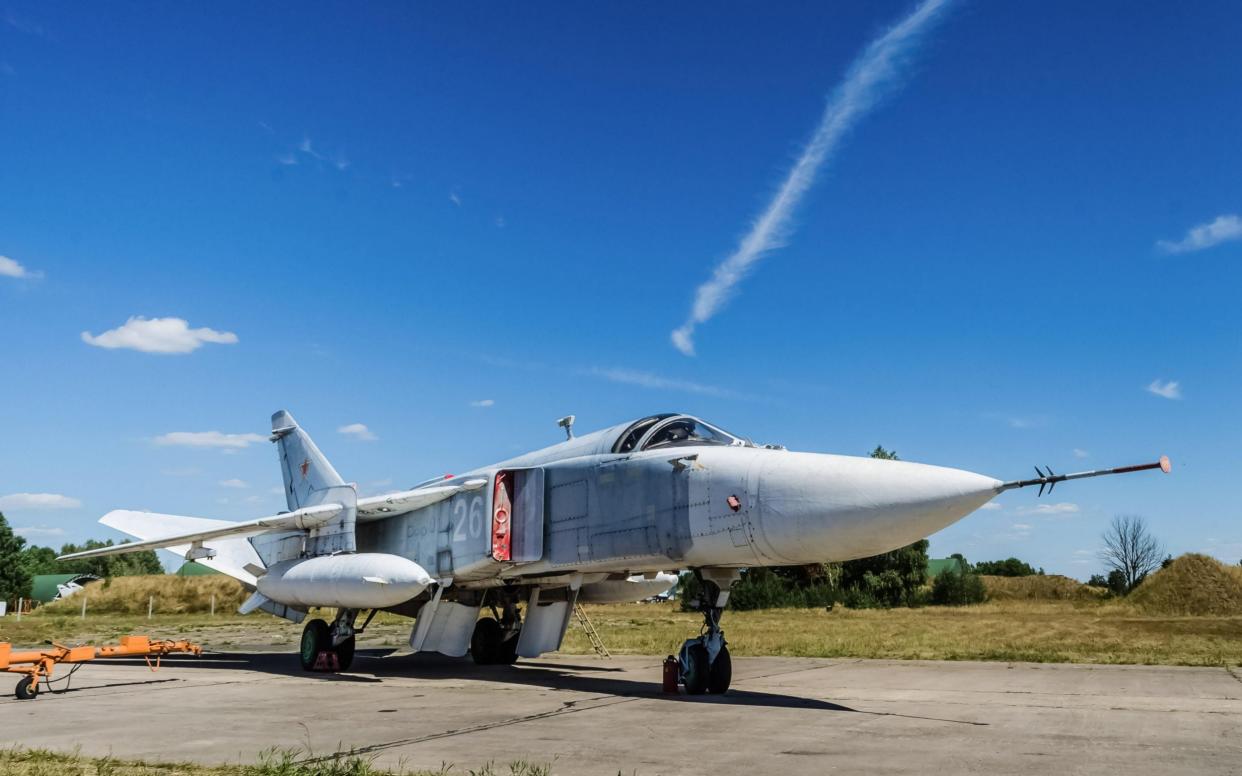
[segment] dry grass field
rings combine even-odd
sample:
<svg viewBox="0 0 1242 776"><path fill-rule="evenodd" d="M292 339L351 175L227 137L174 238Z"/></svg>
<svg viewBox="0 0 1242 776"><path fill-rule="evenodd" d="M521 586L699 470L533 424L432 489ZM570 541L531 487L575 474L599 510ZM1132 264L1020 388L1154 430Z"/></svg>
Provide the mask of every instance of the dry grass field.
<svg viewBox="0 0 1242 776"><path fill-rule="evenodd" d="M782 656L1194 665L1242 665L1242 569L1230 568L1203 556L1187 555L1154 575L1126 600L1106 599L1094 590L1065 577L987 578L992 601L976 606L881 610L779 609L726 613L723 624L732 653L739 656ZM87 618L80 618L80 598L46 606L19 622L12 616L0 619L0 640L28 646L52 640L68 643L106 642L129 632L195 640L210 649L296 649L302 627L264 614L239 617L233 613L244 595L239 584L221 577L136 577L88 586ZM608 648L616 654L674 655L685 638L697 634L702 618L671 603L588 606L587 611ZM401 648L406 645L412 620L381 613L360 640L362 646ZM575 623L569 628L562 652L591 653L590 643ZM155 595L155 618L147 620L147 597ZM206 615L212 593L217 596L216 617Z"/></svg>
<svg viewBox="0 0 1242 776"><path fill-rule="evenodd" d="M800 610L786 609L726 613L722 624L733 655L777 655L782 656L1193 665L1242 664L1242 616L1176 617L1146 615L1123 603L1080 604L1057 601L997 601L969 607L878 610ZM682 641L696 629L701 618L666 604L591 607L590 615L610 651L622 654L674 654ZM563 651L586 652L591 648L580 630L571 627Z"/></svg>
<svg viewBox="0 0 1242 776"><path fill-rule="evenodd" d="M784 656L1196 665L1242 665L1242 616L1172 616L1148 614L1124 602L996 601L970 607L879 610L806 610L784 609L726 613L723 623L732 653L739 656L775 655ZM296 649L301 627L267 615L155 615L93 615L86 618L48 611L26 617L19 623L7 617L0 626L0 639L30 645L50 640L72 643L108 641L131 631L166 638L189 638L211 649ZM700 616L679 611L675 603L590 606L587 611L609 649L616 654L674 654L684 639L699 632ZM381 614L361 639L361 645L398 648L405 646L412 620ZM574 622L569 629L562 652L590 653L590 644Z"/></svg>

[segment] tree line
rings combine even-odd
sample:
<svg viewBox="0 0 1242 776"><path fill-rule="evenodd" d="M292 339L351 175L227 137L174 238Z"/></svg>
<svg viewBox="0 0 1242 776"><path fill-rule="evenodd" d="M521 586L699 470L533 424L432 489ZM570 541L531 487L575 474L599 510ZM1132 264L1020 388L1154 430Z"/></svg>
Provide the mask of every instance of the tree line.
<svg viewBox="0 0 1242 776"><path fill-rule="evenodd" d="M4 515L0 512L0 600L14 602L20 598L30 599L33 577L46 574L90 574L104 578L131 575L164 574L164 569L155 552L148 550L125 554L67 561L56 560L59 555L112 546L112 541L89 540L82 544L65 543L58 552L51 548L28 544L24 538L14 533Z"/></svg>

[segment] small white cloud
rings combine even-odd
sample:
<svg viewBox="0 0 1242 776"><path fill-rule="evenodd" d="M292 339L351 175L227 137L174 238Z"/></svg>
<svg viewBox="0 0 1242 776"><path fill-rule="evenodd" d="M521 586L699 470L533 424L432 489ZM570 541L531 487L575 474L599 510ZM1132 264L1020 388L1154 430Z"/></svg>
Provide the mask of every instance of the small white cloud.
<svg viewBox="0 0 1242 776"><path fill-rule="evenodd" d="M1088 458L1090 454L1088 451L1078 448L1074 448L1072 452L1075 458L1082 459Z"/></svg>
<svg viewBox="0 0 1242 776"><path fill-rule="evenodd" d="M668 378L649 372L620 368L595 368L586 373L612 382L654 389L670 390L722 397L738 397L736 393L719 387L673 378Z"/></svg>
<svg viewBox="0 0 1242 776"><path fill-rule="evenodd" d="M506 219L502 216L498 216L495 220L495 226L499 228L504 228L506 225Z"/></svg>
<svg viewBox="0 0 1242 776"><path fill-rule="evenodd" d="M1023 416L1015 415L1005 412L988 411L981 413L981 417L994 422L1000 422L1013 429L1032 429L1047 426L1048 417L1044 416Z"/></svg>
<svg viewBox="0 0 1242 776"><path fill-rule="evenodd" d="M227 451L247 447L253 443L266 441L267 437L254 433L231 434L214 431L205 432L172 432L155 437L154 443L161 446L176 446L210 448L222 448Z"/></svg>
<svg viewBox="0 0 1242 776"><path fill-rule="evenodd" d="M344 435L363 441L375 441L377 437L365 424L359 423L353 423L338 428L338 432Z"/></svg>
<svg viewBox="0 0 1242 776"><path fill-rule="evenodd" d="M449 201L454 205L458 207L462 207L462 203L461 199L456 191L451 191L448 196Z"/></svg>
<svg viewBox="0 0 1242 776"><path fill-rule="evenodd" d="M309 137L304 137L302 141L296 146L296 151L306 155L323 164L330 165L338 170L343 172L350 167L350 161L342 154L338 153L331 157L317 150Z"/></svg>
<svg viewBox="0 0 1242 776"><path fill-rule="evenodd" d="M81 339L89 345L109 349L123 348L158 354L184 354L192 352L207 343L234 344L238 342L238 336L231 332L222 332L207 328L190 329L186 320L178 318L160 318L148 319L141 316L132 317L122 326L102 333L96 336L85 331L81 333Z"/></svg>
<svg viewBox="0 0 1242 776"><path fill-rule="evenodd" d="M63 528L42 526L24 526L13 528L14 533L27 538L48 537L55 537L64 536L65 532Z"/></svg>
<svg viewBox="0 0 1242 776"><path fill-rule="evenodd" d="M496 402L492 399L480 399L482 400L471 401L469 406L479 408L485 408L494 406Z"/></svg>
<svg viewBox="0 0 1242 776"><path fill-rule="evenodd" d="M322 160L324 158L314 150L312 142L309 137L304 137L297 147L297 150L318 160Z"/></svg>
<svg viewBox="0 0 1242 776"><path fill-rule="evenodd" d="M1182 240L1178 241L1159 240L1156 246L1165 253L1177 254L1197 251L1207 249L1228 241L1242 240L1242 217L1232 214L1224 214L1210 222L1198 225L1190 229Z"/></svg>
<svg viewBox="0 0 1242 776"><path fill-rule="evenodd" d="M1076 556L1096 556L1096 551L1084 549L1078 549L1074 550L1072 554Z"/></svg>
<svg viewBox="0 0 1242 776"><path fill-rule="evenodd" d="M28 279L32 279L42 277L42 273L30 271L19 262L4 255L0 255L0 276Z"/></svg>
<svg viewBox="0 0 1242 776"><path fill-rule="evenodd" d="M1067 502L1060 502L1058 503L1047 503L1041 504L1031 507L1023 507L1018 510L1019 513L1046 516L1071 514L1080 512L1080 508L1078 504Z"/></svg>
<svg viewBox="0 0 1242 776"><path fill-rule="evenodd" d="M1164 398L1172 400L1177 400L1182 398L1181 390L1179 381L1170 380L1166 381L1157 379L1147 386L1146 390L1151 393Z"/></svg>
<svg viewBox="0 0 1242 776"><path fill-rule="evenodd" d="M1010 527L1015 531L1021 533L1029 533L1032 527L1030 524L1020 523L1015 523Z"/></svg>
<svg viewBox="0 0 1242 776"><path fill-rule="evenodd" d="M7 510L43 510L79 508L82 503L77 499L59 494L43 493L15 493L0 497L0 511Z"/></svg>
<svg viewBox="0 0 1242 776"><path fill-rule="evenodd" d="M248 487L248 484L242 480L237 478L228 479L219 481L218 484L222 487L234 489L244 489Z"/></svg>
<svg viewBox="0 0 1242 776"><path fill-rule="evenodd" d="M1002 505L994 502L989 502L978 508L981 510L992 511L1001 510L1003 509Z"/></svg>
<svg viewBox="0 0 1242 776"><path fill-rule="evenodd" d="M293 166L298 164L298 161L295 155L291 153L286 153L278 156L276 158L277 163L284 166Z"/></svg>

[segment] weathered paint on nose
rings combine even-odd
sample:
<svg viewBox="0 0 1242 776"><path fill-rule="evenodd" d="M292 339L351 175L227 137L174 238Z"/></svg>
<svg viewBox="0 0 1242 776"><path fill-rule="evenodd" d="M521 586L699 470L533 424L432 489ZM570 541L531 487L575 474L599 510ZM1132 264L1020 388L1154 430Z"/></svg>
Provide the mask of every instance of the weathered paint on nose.
<svg viewBox="0 0 1242 776"><path fill-rule="evenodd" d="M780 451L763 460L758 486L756 551L777 561L803 563L845 560L881 554L926 537L973 512L996 495L1002 483L992 478L961 470L900 461Z"/></svg>

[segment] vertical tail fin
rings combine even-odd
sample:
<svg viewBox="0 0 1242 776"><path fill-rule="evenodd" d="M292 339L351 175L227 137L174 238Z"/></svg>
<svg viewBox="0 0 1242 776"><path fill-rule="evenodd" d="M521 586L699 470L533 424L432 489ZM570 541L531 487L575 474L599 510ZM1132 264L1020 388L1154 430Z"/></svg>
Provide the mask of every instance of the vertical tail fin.
<svg viewBox="0 0 1242 776"><path fill-rule="evenodd" d="M346 484L306 432L301 429L289 412L282 410L272 415L272 439L278 446L288 508L292 510L324 503L328 489Z"/></svg>
<svg viewBox="0 0 1242 776"><path fill-rule="evenodd" d="M311 531L306 551L312 555L355 551L354 530L357 497L355 487L345 482L315 444L309 435L299 427L290 412L280 410L272 416L272 440L278 446L288 510L328 503L342 503L346 508L339 517L327 524Z"/></svg>

